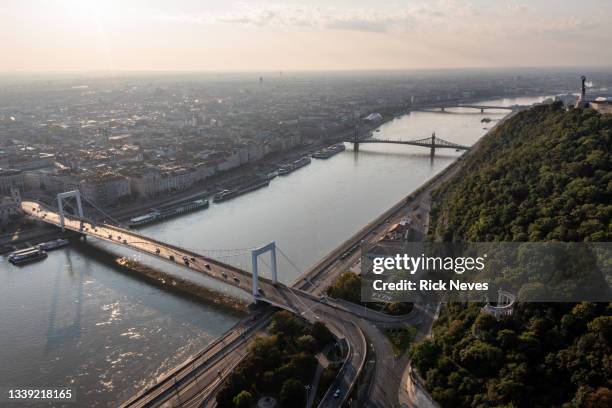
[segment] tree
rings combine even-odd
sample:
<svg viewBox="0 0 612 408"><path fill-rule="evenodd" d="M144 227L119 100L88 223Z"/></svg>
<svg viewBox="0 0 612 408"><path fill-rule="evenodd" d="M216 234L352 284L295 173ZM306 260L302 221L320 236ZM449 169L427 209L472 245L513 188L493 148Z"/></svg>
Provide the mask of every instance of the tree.
<svg viewBox="0 0 612 408"><path fill-rule="evenodd" d="M280 394L280 400L283 406L288 407L296 407L303 406L305 402L305 390L301 382L295 379L287 379L283 384Z"/></svg>
<svg viewBox="0 0 612 408"><path fill-rule="evenodd" d="M249 408L253 402L253 396L249 391L243 390L237 395L233 398L233 403L236 408Z"/></svg>
<svg viewBox="0 0 612 408"><path fill-rule="evenodd" d="M300 353L292 358L290 364L295 367L295 376L303 382L305 383L309 383L313 376L318 363L317 359L311 354L304 353Z"/></svg>
<svg viewBox="0 0 612 408"><path fill-rule="evenodd" d="M343 272L338 278L333 285L328 288L328 292L329 296L346 300L350 302L358 304L361 303L361 280L358 275L350 272Z"/></svg>
<svg viewBox="0 0 612 408"><path fill-rule="evenodd" d="M412 303L404 302L392 302L388 304L386 308L388 313L395 316L400 315L408 314L412 309L413 306Z"/></svg>
<svg viewBox="0 0 612 408"><path fill-rule="evenodd" d="M312 335L305 335L298 337L296 340L296 345L299 351L302 351L312 353L316 351L317 349L317 343L315 339Z"/></svg>
<svg viewBox="0 0 612 408"><path fill-rule="evenodd" d="M269 330L273 333L278 334L283 334L291 338L295 337L295 336L301 332L301 327L299 323L294 316L290 312L286 311L279 311L274 314Z"/></svg>
<svg viewBox="0 0 612 408"><path fill-rule="evenodd" d="M436 343L429 339L427 339L413 346L410 351L410 357L415 368L423 375L425 375L427 371L434 366L441 350Z"/></svg>
<svg viewBox="0 0 612 408"><path fill-rule="evenodd" d="M329 329L321 322L317 321L312 325L311 330L312 335L315 339L317 343L319 349L324 349L322 348L333 341L333 336Z"/></svg>

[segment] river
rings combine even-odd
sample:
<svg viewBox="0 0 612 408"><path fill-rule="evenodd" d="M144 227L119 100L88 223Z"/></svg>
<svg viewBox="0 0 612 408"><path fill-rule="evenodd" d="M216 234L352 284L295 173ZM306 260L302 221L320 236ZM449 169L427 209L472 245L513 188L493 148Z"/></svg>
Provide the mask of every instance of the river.
<svg viewBox="0 0 612 408"><path fill-rule="evenodd" d="M0 262L0 386L73 386L79 406L112 406L213 341L240 319L240 314L183 298L147 284L77 247L50 252L46 261L16 268L2 258ZM268 187L194 213L140 229L144 234L189 248L250 270L248 249L274 240L279 248L279 280L288 283L377 215L453 162L462 152L439 149L431 160L428 149L401 145L361 145L357 154L348 143L346 151L326 160L313 160L311 164L288 175L275 178ZM429 137L434 130L437 137L460 144L472 145L508 111L488 111L484 113L454 108L450 113L413 112L385 123L373 135L378 138L413 139ZM210 285L224 291L228 289L175 266L90 239L88 245L137 259L151 265ZM492 105L530 104L544 99L528 97L483 101ZM264 259L260 267L264 274L270 273ZM489 124L480 122L485 117L493 119Z"/></svg>

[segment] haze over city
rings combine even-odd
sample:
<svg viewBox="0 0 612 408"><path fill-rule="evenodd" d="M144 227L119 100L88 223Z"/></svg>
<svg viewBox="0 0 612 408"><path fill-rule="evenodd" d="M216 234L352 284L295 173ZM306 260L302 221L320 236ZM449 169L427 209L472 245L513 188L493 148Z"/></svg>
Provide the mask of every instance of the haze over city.
<svg viewBox="0 0 612 408"><path fill-rule="evenodd" d="M612 36L612 2L604 0L568 1L545 0L525 1L443 0L347 1L197 1L193 0L165 1L71 0L49 1L36 0L20 1L8 0L0 4L0 51L4 57L0 62L0 72L101 71L131 71L372 70L435 68L612 65L612 54L607 43Z"/></svg>

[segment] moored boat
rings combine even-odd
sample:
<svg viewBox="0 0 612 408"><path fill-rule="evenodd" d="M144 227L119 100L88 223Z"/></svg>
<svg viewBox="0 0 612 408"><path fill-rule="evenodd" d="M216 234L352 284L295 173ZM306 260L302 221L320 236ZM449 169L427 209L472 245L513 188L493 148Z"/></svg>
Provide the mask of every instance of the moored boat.
<svg viewBox="0 0 612 408"><path fill-rule="evenodd" d="M22 265L40 260L41 260L47 257L47 253L39 247L32 247L14 252L8 256L8 261L15 265Z"/></svg>

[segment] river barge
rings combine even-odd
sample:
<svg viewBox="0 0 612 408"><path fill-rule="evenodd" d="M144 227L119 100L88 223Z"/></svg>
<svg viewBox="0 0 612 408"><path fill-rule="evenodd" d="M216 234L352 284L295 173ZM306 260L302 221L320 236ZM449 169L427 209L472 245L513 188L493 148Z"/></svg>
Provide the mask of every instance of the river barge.
<svg viewBox="0 0 612 408"><path fill-rule="evenodd" d="M172 206L158 209L152 209L149 213L130 219L128 224L131 228L151 223L197 210L204 209L209 207L209 201L205 199L200 199L188 202L187 202Z"/></svg>
<svg viewBox="0 0 612 408"><path fill-rule="evenodd" d="M327 147L317 151L313 154L313 157L317 159L327 159L345 150L345 145L342 143L340 143L335 145Z"/></svg>
<svg viewBox="0 0 612 408"><path fill-rule="evenodd" d="M258 189L269 185L270 180L266 178L267 179L261 179L251 184L249 184L243 187L239 187L232 189L226 189L219 192L215 194L214 198L214 202L218 203L234 198L238 196Z"/></svg>
<svg viewBox="0 0 612 408"><path fill-rule="evenodd" d="M307 165L311 163L311 158L309 157L303 157L291 163L281 166L278 170L278 175L285 175L289 174L294 171Z"/></svg>
<svg viewBox="0 0 612 408"><path fill-rule="evenodd" d="M23 265L41 260L47 258L47 252L38 247L31 247L25 249L16 251L11 253L8 257L9 262L15 265Z"/></svg>

